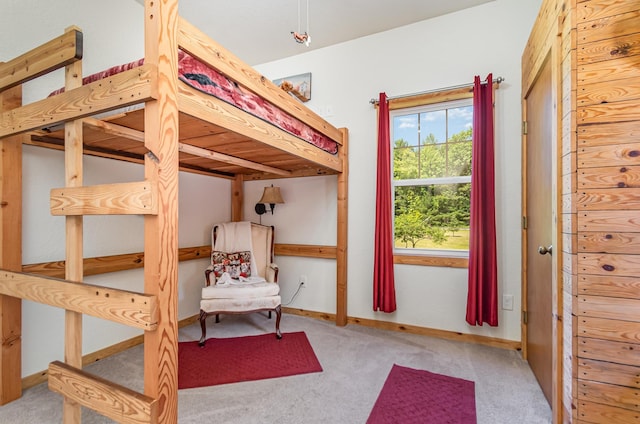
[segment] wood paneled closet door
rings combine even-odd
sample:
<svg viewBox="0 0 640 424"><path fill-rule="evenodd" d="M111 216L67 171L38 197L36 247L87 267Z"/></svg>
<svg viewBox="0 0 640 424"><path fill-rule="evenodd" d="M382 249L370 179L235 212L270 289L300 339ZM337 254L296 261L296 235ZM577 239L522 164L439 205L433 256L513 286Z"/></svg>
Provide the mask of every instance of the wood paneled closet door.
<svg viewBox="0 0 640 424"><path fill-rule="evenodd" d="M552 211L554 187L552 183L553 173L552 165L553 157L552 145L554 110L553 106L551 61L548 57L526 99L526 140L525 151L526 159L525 214L527 222L526 229L526 343L527 359L548 401L552 402L553 367L552 356L553 349L552 314L552 255L556 253L552 249L553 232Z"/></svg>

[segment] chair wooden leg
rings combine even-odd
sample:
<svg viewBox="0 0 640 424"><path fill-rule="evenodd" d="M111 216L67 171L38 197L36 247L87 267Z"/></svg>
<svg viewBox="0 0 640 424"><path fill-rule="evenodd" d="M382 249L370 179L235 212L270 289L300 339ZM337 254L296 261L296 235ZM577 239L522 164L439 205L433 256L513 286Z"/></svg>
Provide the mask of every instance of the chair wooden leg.
<svg viewBox="0 0 640 424"><path fill-rule="evenodd" d="M214 322L219 323L220 321L219 314L216 314L216 321Z"/></svg>
<svg viewBox="0 0 640 424"><path fill-rule="evenodd" d="M201 328L201 337L199 341L199 345L200 347L204 347L206 339L206 322L207 314L204 310L200 310L200 317L199 317Z"/></svg>
<svg viewBox="0 0 640 424"><path fill-rule="evenodd" d="M282 338L282 334L279 327L280 327L281 313L281 305L279 305L275 308L276 316L276 335L277 339L281 339Z"/></svg>

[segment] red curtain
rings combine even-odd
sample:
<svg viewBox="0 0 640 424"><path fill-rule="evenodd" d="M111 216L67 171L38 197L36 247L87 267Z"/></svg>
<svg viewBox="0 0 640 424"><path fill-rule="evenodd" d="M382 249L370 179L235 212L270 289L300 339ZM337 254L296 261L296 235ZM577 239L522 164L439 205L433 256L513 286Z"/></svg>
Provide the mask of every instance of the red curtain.
<svg viewBox="0 0 640 424"><path fill-rule="evenodd" d="M484 85L477 75L474 80L472 161L469 262L468 291L466 321L472 325L481 325L485 322L491 326L498 326L498 306L496 244L494 152L493 99L492 74L489 74Z"/></svg>
<svg viewBox="0 0 640 424"><path fill-rule="evenodd" d="M393 232L392 221L393 217L392 206L391 183L389 113L386 93L380 93L378 116L378 146L377 169L376 202L375 237L374 275L373 288L373 310L390 313L396 310L393 255Z"/></svg>

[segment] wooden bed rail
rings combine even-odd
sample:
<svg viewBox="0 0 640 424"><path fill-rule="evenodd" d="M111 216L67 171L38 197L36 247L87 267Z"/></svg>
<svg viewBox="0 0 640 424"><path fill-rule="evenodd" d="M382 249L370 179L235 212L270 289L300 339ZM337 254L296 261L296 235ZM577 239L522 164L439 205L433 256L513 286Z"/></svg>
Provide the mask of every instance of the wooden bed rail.
<svg viewBox="0 0 640 424"><path fill-rule="evenodd" d="M140 424L157 422L158 408L158 402L154 399L117 384L108 381L58 361L49 364L48 376L48 385L50 390L61 394L67 398L72 399L76 402L120 423Z"/></svg>
<svg viewBox="0 0 640 424"><path fill-rule="evenodd" d="M52 216L105 215L129 215L133 214L148 215L156 215L158 210L157 189L153 183L146 181L138 182L110 184L91 186L58 188L51 190L50 208Z"/></svg>
<svg viewBox="0 0 640 424"><path fill-rule="evenodd" d="M157 98L156 89L157 67L146 64L139 67L117 74L106 80L96 81L48 98L5 112L0 115L0 138L8 136L51 126L122 107L133 105Z"/></svg>
<svg viewBox="0 0 640 424"><path fill-rule="evenodd" d="M281 108L283 110L310 126L325 134L339 144L343 144L343 136L340 130L336 128L278 87L232 53L216 42L183 18L178 18L178 44L181 49L196 57L227 76L232 76L233 80L245 87L251 87L256 94Z"/></svg>
<svg viewBox="0 0 640 424"><path fill-rule="evenodd" d="M15 58L8 62L0 64L0 92L13 87L70 64L82 58L83 42L83 33L76 27L71 27L62 35L40 46L35 48L24 54Z"/></svg>
<svg viewBox="0 0 640 424"><path fill-rule="evenodd" d="M0 274L0 294L28 300L112 321L145 330L154 330L157 326L158 318L157 301L155 296L75 282L48 277L32 275L2 270Z"/></svg>

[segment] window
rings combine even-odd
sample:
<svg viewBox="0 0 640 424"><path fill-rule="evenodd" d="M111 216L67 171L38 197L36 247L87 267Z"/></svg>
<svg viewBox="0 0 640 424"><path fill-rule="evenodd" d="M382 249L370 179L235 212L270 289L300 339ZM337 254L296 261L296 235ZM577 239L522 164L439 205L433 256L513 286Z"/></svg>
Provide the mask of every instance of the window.
<svg viewBox="0 0 640 424"><path fill-rule="evenodd" d="M469 237L473 104L472 98L467 99L410 108L393 110L390 115L391 141L393 145L392 184L394 199L394 234L396 251L419 252L453 255L468 253Z"/></svg>

